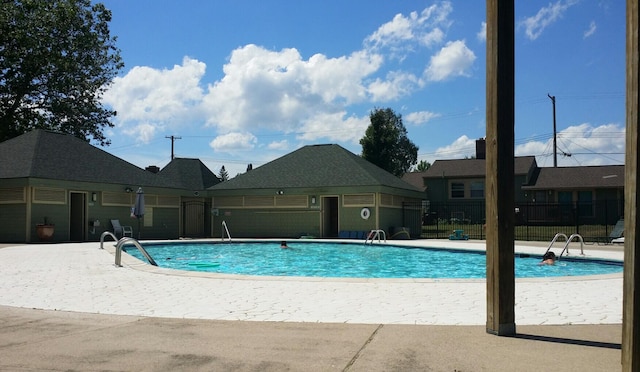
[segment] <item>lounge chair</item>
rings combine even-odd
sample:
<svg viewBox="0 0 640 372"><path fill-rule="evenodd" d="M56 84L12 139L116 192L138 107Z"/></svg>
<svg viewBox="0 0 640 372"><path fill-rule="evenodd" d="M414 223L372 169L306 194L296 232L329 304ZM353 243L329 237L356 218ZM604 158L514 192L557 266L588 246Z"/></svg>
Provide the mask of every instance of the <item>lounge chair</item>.
<svg viewBox="0 0 640 372"><path fill-rule="evenodd" d="M114 219L116 220L112 219L111 222L113 229L114 235L116 235L116 237L127 237L125 236L133 237L133 231L131 226L122 226L119 221L120 220Z"/></svg>
<svg viewBox="0 0 640 372"><path fill-rule="evenodd" d="M611 243L623 243L624 241L624 219L619 219L610 234L609 239Z"/></svg>
<svg viewBox="0 0 640 372"><path fill-rule="evenodd" d="M463 230L453 230L453 234L449 235L449 240L469 240L469 236L465 234Z"/></svg>

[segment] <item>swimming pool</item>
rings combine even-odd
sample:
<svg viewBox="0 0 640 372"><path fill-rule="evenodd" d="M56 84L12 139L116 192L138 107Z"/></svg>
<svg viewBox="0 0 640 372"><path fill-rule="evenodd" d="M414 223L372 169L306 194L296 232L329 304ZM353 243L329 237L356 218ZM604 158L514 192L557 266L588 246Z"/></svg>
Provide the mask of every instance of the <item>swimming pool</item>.
<svg viewBox="0 0 640 372"><path fill-rule="evenodd" d="M486 277L486 257L485 252L449 249L354 243L288 241L289 249L281 249L279 242L273 241L247 242L193 242L147 243L143 245L160 267L183 270L230 274L265 276L292 276L348 278L452 278L480 279ZM540 256L516 255L515 268L517 278L574 276L622 273L622 262L614 261L577 259L564 257L553 266L539 266ZM131 246L125 251L140 260L146 261L139 251Z"/></svg>

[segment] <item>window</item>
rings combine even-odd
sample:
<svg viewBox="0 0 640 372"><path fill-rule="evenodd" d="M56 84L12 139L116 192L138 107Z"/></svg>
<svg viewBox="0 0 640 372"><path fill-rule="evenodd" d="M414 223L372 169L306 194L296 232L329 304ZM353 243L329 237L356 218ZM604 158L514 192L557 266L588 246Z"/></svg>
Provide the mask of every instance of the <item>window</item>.
<svg viewBox="0 0 640 372"><path fill-rule="evenodd" d="M474 181L470 183L470 197L473 198L484 198L484 182L478 181Z"/></svg>
<svg viewBox="0 0 640 372"><path fill-rule="evenodd" d="M464 198L464 183L460 182L452 182L451 185L451 198Z"/></svg>
<svg viewBox="0 0 640 372"><path fill-rule="evenodd" d="M558 194L558 203L565 205L569 205L573 204L573 194L572 192L564 191L559 191Z"/></svg>
<svg viewBox="0 0 640 372"><path fill-rule="evenodd" d="M583 217L591 217L594 215L593 208L593 198L592 191L578 191L578 200L577 204L578 212L578 216Z"/></svg>
<svg viewBox="0 0 640 372"><path fill-rule="evenodd" d="M546 203L547 201L547 191L535 191L533 195L533 202L540 203Z"/></svg>

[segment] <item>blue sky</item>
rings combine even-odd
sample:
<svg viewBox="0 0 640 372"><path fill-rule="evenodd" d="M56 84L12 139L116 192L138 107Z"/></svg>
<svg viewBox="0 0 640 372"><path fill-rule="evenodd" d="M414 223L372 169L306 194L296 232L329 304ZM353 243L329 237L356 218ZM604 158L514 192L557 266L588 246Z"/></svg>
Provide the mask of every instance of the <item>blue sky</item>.
<svg viewBox="0 0 640 372"><path fill-rule="evenodd" d="M336 143L357 154L361 153L359 142L368 126L371 109L388 107L401 114L410 139L419 147L419 160L456 159L475 155L475 140L485 136L485 52L484 23L486 16L485 1L446 1L328 0L320 1L264 0L210 1L188 0L103 0L113 14L111 27L126 66L103 97L104 104L118 111L113 128L106 131L113 144L103 149L140 167L152 165L163 167L171 160L171 142L166 136L178 136L174 146L176 157L199 158L217 175L223 164L231 176L244 172L250 162L255 168L308 144ZM516 155L535 155L540 166L553 166L553 120L551 95L556 97L559 166L622 164L624 160L625 2L616 0L516 1L516 78L515 143Z"/></svg>

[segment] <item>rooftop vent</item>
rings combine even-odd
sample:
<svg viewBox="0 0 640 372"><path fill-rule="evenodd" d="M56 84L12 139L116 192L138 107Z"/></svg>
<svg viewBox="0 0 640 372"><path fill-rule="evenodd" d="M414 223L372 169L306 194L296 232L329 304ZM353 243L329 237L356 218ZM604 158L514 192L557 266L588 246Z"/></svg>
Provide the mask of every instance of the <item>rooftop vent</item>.
<svg viewBox="0 0 640 372"><path fill-rule="evenodd" d="M147 167L146 166L145 170L150 172L156 174L160 171L160 168L158 166L152 165Z"/></svg>

